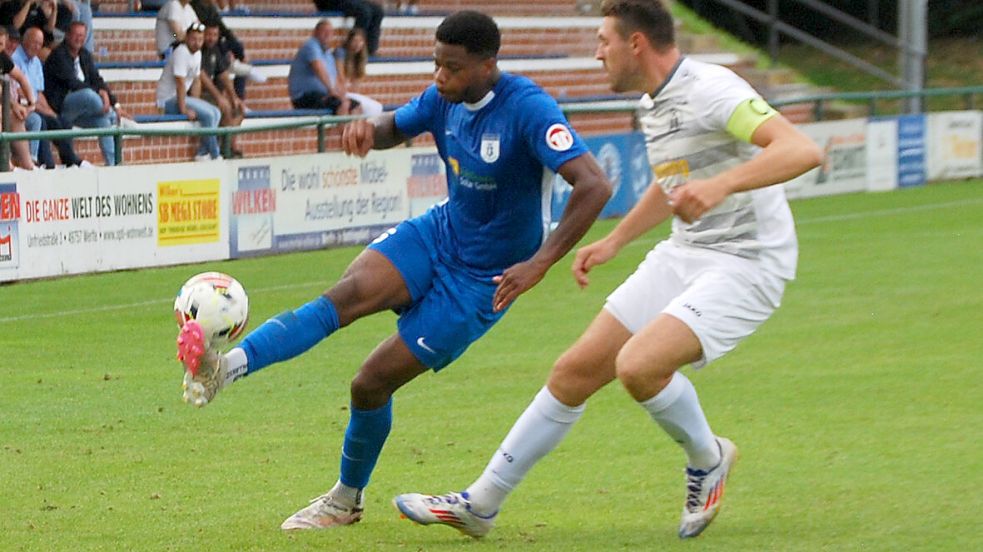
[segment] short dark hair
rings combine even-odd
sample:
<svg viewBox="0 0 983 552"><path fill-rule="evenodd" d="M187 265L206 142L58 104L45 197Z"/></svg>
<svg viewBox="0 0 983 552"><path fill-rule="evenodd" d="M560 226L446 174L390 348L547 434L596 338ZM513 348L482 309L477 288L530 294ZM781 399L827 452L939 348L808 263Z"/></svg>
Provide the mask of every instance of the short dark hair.
<svg viewBox="0 0 983 552"><path fill-rule="evenodd" d="M485 58L497 56L501 43L500 31L492 18L480 12L468 10L462 10L454 13L446 17L436 29L436 40L445 44L463 46L468 53Z"/></svg>
<svg viewBox="0 0 983 552"><path fill-rule="evenodd" d="M672 15L664 6L660 0L604 0L601 7L601 14L606 17L612 17L617 19L617 29L622 38L627 39L633 32L641 32L655 49L663 49L674 45L674 21Z"/></svg>
<svg viewBox="0 0 983 552"><path fill-rule="evenodd" d="M327 18L319 19L314 28L314 33L319 31L326 26L331 28L331 22Z"/></svg>

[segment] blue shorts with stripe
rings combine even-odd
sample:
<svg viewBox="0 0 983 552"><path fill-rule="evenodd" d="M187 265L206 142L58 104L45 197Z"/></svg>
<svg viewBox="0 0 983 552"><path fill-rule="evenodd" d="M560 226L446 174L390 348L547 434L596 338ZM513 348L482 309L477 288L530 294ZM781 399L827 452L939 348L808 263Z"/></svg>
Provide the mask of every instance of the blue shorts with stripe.
<svg viewBox="0 0 983 552"><path fill-rule="evenodd" d="M440 250L441 236L435 208L422 215L403 222L379 236L369 247L385 256L399 271L412 297L412 303L400 312L397 324L398 332L405 344L421 363L435 371L439 371L461 355L475 341L487 332L503 315L505 311L493 312L492 301L496 286L490 276L477 275L462 268L450 265L447 258Z"/></svg>

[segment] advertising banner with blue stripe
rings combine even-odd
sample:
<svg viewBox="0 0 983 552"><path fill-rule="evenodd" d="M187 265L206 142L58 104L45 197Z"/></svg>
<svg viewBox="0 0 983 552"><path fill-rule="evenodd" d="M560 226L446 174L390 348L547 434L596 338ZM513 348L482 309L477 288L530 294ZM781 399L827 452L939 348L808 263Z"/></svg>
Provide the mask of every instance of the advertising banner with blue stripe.
<svg viewBox="0 0 983 552"><path fill-rule="evenodd" d="M601 218L606 218L622 216L630 210L647 189L652 179L645 149L644 135L634 132L625 134L596 136L585 138L585 142L598 161L613 186L612 196L601 213ZM559 222L573 188L558 175L552 174L552 222Z"/></svg>
<svg viewBox="0 0 983 552"><path fill-rule="evenodd" d="M925 116L921 114L898 116L898 187L907 187L923 185L926 181L926 132Z"/></svg>

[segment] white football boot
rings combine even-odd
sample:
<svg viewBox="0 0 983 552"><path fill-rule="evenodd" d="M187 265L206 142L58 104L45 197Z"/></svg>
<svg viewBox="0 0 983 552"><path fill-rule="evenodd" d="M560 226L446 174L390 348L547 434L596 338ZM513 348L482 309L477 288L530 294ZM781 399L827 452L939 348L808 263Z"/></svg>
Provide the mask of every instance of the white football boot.
<svg viewBox="0 0 983 552"><path fill-rule="evenodd" d="M679 529L679 537L684 539L698 536L713 520L719 511L728 475L738 457L737 447L729 440L718 436L716 440L720 450L721 460L716 466L706 471L686 467L687 483L687 494Z"/></svg>
<svg viewBox="0 0 983 552"><path fill-rule="evenodd" d="M425 495L416 493L399 495L393 501L393 505L401 512L401 516L421 525L440 524L452 527L466 535L477 538L484 536L493 528L497 512L487 517L481 516L471 510L471 506L466 492L459 493L454 492L443 495Z"/></svg>
<svg viewBox="0 0 983 552"><path fill-rule="evenodd" d="M183 325L177 338L177 357L185 366L183 385L183 401L198 407L203 407L213 400L218 391L245 373L244 368L233 373L229 372L228 363L224 356L218 352L209 349L199 322L192 320Z"/></svg>
<svg viewBox="0 0 983 552"><path fill-rule="evenodd" d="M328 492L310 501L309 505L286 519L281 525L282 530L322 529L357 523L362 517L364 502L362 491L358 492L353 504L350 500L345 500L340 496L336 496L332 491Z"/></svg>

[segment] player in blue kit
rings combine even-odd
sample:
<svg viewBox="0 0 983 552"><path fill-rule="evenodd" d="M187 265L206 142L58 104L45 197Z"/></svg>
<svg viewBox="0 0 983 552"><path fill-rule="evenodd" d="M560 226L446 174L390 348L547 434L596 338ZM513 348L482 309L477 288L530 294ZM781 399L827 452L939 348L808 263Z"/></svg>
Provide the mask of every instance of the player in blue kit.
<svg viewBox="0 0 983 552"><path fill-rule="evenodd" d="M351 415L344 439L339 480L331 489L282 523L282 529L315 529L355 523L362 517L363 493L392 425L392 393L428 369L439 371L458 357L499 319L516 298L539 282L550 268L584 235L610 196L610 184L582 141L569 127L556 102L527 78L500 72L496 62L501 37L494 20L478 12L463 11L448 16L436 30L434 82L421 95L394 112L346 125L342 138L344 152L364 157L371 149L388 149L424 132L431 131L446 167L449 198L423 215L404 222L382 234L355 259L335 285L312 302L268 320L224 356L208 349L195 322L187 323L178 337L179 357L186 366L184 399L202 407L223 387L266 366L301 354L337 330L364 316L389 309L398 312L397 332L381 343L364 362L351 384ZM549 185L544 184L543 167L558 172L574 189L557 229L547 237Z"/></svg>

